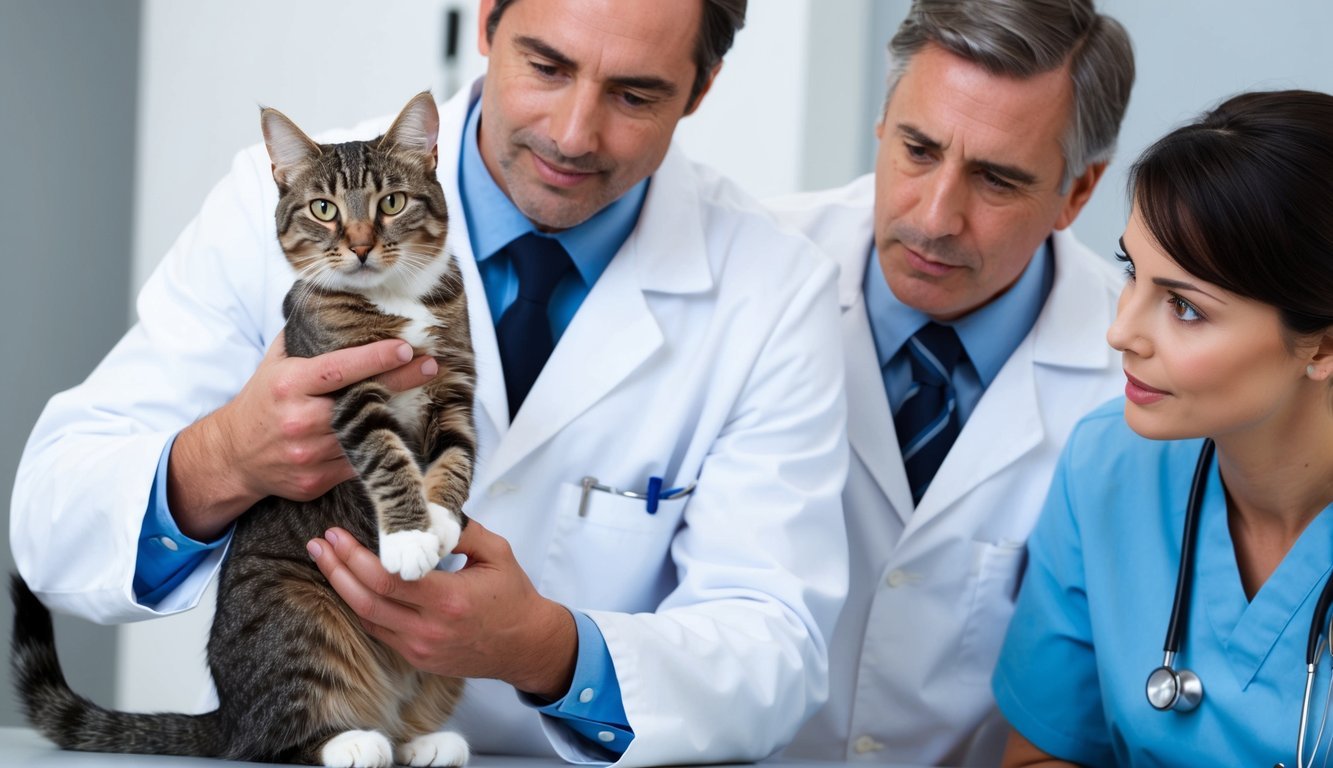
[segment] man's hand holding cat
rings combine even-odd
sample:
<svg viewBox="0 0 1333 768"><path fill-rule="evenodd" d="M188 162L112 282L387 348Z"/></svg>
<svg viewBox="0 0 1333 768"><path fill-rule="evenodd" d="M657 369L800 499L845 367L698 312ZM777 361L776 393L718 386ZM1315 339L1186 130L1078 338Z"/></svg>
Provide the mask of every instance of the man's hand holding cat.
<svg viewBox="0 0 1333 768"><path fill-rule="evenodd" d="M457 572L432 571L419 581L406 581L385 571L377 556L340 528L329 531L324 539L313 540L307 548L325 577L358 616L369 633L395 650L417 669L446 676L500 679L525 692L553 700L565 695L571 682L578 649L577 631L573 617L565 607L540 595L514 557L508 542L472 519L464 529L456 552L468 556L467 564Z"/></svg>
<svg viewBox="0 0 1333 768"><path fill-rule="evenodd" d="M272 495L300 501L313 499L355 474L331 428L332 393L355 382L374 377L398 392L427 383L436 373L436 362L430 357L413 358L412 348L401 340L385 340L309 358L287 358L281 333L270 347L254 374L232 401L183 430L174 442L168 465L168 503L182 533L202 541L217 539L236 518L261 498Z"/></svg>

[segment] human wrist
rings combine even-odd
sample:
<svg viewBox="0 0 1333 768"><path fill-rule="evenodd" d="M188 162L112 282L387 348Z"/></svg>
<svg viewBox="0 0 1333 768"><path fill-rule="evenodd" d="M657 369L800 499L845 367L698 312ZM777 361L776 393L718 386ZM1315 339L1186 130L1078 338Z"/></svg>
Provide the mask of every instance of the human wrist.
<svg viewBox="0 0 1333 768"><path fill-rule="evenodd" d="M171 449L167 469L168 505L181 532L199 541L210 541L221 535L232 522L261 497L247 486L235 449L236 443L227 424L224 410L219 410L195 422L180 433Z"/></svg>
<svg viewBox="0 0 1333 768"><path fill-rule="evenodd" d="M565 606L541 597L543 608L536 613L537 618L524 633L529 649L521 654L522 668L510 682L519 690L530 695L552 701L562 698L569 690L576 666L578 651L578 635L574 617Z"/></svg>

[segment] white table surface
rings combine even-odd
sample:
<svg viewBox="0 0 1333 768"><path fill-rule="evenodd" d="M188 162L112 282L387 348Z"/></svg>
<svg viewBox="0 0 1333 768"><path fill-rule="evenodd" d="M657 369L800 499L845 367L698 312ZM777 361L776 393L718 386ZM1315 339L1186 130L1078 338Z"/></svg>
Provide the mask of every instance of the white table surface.
<svg viewBox="0 0 1333 768"><path fill-rule="evenodd" d="M36 732L26 728L4 727L0 729L0 768L196 768L230 766L237 768L251 768L264 764L171 756L89 753L60 750ZM567 764L555 758L534 758L473 755L469 768L567 768ZM848 765L843 763L773 760L762 763L760 768L832 768ZM907 766L882 765L878 768L911 768Z"/></svg>

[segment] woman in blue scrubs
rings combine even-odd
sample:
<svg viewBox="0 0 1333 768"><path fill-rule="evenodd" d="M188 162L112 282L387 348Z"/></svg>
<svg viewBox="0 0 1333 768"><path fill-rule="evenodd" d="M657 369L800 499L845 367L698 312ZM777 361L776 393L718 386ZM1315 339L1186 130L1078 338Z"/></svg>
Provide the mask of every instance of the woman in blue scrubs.
<svg viewBox="0 0 1333 768"><path fill-rule="evenodd" d="M1333 564L1333 96L1291 91L1240 95L1151 146L1131 171L1133 210L1121 243L1128 278L1107 341L1123 353L1126 395L1087 416L1069 439L1042 517L1030 540L1028 570L993 682L996 699L1014 729L1003 765L1297 765L1297 738L1306 680L1306 648L1316 604ZM1187 504L1204 437L1215 441L1216 457L1202 464L1190 597L1180 613L1184 636L1171 667L1196 673L1203 695L1195 708L1157 710L1148 700L1144 682L1163 661L1163 637L1173 610ZM1326 645L1317 668L1304 760L1327 755L1330 738L1315 744L1331 673Z"/></svg>

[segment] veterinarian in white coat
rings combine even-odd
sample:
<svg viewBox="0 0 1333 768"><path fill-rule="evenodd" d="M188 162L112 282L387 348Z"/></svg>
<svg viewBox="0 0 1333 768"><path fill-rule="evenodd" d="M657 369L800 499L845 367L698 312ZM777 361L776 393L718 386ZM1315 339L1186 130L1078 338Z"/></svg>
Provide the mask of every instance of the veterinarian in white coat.
<svg viewBox="0 0 1333 768"><path fill-rule="evenodd" d="M440 174L452 215L447 245L464 271L478 375L475 410L480 452L467 514L505 540L538 594L593 618L606 643L633 738L619 765L758 760L783 745L827 695L827 642L846 591L846 541L839 496L846 475L845 408L834 268L802 238L782 231L743 193L664 144L636 225L591 289L511 424L492 315L476 263L458 184L463 126L481 85L444 105L438 146ZM272 233L276 191L262 146L243 153L146 285L137 305L141 319L83 384L52 399L28 443L16 483L10 529L19 570L49 606L101 622L133 621L192 608L224 555L219 547L153 608L140 603L132 588L145 513L164 446L185 427L226 405L246 386L282 327L281 302L294 277ZM498 679L472 681L451 727L464 733L477 751L559 755L577 761L615 760L553 717L541 716ZM648 5L609 21L581 0L520 0L503 13L494 49L524 32L577 59L588 45L605 46L605 24L664 23ZM553 107L562 117L613 120L601 111L624 80L597 81L595 65L579 69L557 62L578 95ZM643 492L653 477L694 492L647 510L644 501L582 489L585 476L617 488ZM381 133L388 121L354 131L360 139ZM612 63L645 62L633 47ZM673 7L670 23L698 23ZM176 548L185 541L142 542Z"/></svg>
<svg viewBox="0 0 1333 768"><path fill-rule="evenodd" d="M852 460L844 499L852 561L849 597L831 642L831 700L805 727L786 755L926 765L998 765L1007 731L990 692L990 680L1025 565L1024 544L1040 512L1062 445L1077 420L1124 386L1119 359L1104 341L1123 279L1108 259L1097 257L1065 230L1091 194L1105 164L1091 145L1091 161L1072 159L1069 185L1062 190L1061 140L1069 119L1069 76L1060 46L1080 45L1101 57L1096 81L1124 91L1083 94L1107 103L1111 115L1099 138L1109 153L1132 79L1132 61L1127 46L1069 22L1069 3L982 0L945 3L948 36L1022 57L1022 40L1049 40L1055 62L1032 67L1031 77L994 74L935 41L940 29L931 14L915 6L891 48L898 74L882 123L876 172L839 189L776 201L770 205L780 218L802 230L839 262ZM964 424L918 503L914 501L894 422L911 369L894 394L892 354L928 318L956 329L982 383L954 378ZM1044 28L1045 23L1075 29L1061 37Z"/></svg>

